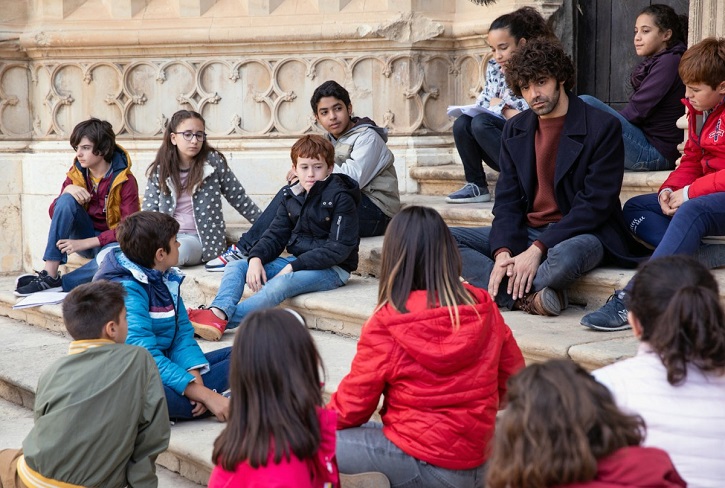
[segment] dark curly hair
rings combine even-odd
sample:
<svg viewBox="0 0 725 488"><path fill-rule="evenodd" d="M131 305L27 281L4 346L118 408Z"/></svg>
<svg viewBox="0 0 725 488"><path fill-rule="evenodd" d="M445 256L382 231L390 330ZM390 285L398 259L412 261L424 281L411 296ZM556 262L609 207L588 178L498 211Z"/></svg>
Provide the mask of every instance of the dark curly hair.
<svg viewBox="0 0 725 488"><path fill-rule="evenodd" d="M522 7L513 12L501 16L495 19L489 27L489 31L499 29L507 29L512 37L518 42L522 39L528 40L540 37L550 37L555 38L555 35L543 17L537 10L532 7Z"/></svg>
<svg viewBox="0 0 725 488"><path fill-rule="evenodd" d="M652 260L644 264L635 276L631 292L627 296L627 307L640 323L642 328L641 340L647 342L659 356L667 371L667 381L674 386L686 381L688 366L694 366L703 371L713 371L719 374L725 373L725 322L720 302L718 285L713 275L701 264L691 257L676 255ZM676 269L676 277L672 276Z"/></svg>
<svg viewBox="0 0 725 488"><path fill-rule="evenodd" d="M507 84L516 96L522 96L521 87L543 77L553 77L559 82L564 82L564 88L569 91L573 88L575 80L575 69L572 60L564 51L558 40L547 38L536 38L526 43L512 55L508 63L505 75Z"/></svg>

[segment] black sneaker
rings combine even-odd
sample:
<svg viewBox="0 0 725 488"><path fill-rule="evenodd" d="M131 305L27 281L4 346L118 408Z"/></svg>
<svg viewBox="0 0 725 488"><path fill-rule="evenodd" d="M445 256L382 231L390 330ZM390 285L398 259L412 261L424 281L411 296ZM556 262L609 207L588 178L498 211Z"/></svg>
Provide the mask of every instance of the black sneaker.
<svg viewBox="0 0 725 488"><path fill-rule="evenodd" d="M37 276L37 271L33 273L29 273L21 275L16 279L15 288L16 290L21 287L25 286L34 280Z"/></svg>
<svg viewBox="0 0 725 488"><path fill-rule="evenodd" d="M62 287L62 282L60 272L56 278L53 278L48 275L47 271L43 270L43 271L38 272L36 276L26 284L17 287L14 293L14 295L23 297L38 292ZM26 279L20 279L27 277L20 277L18 280L19 284L22 280L25 283Z"/></svg>
<svg viewBox="0 0 725 488"><path fill-rule="evenodd" d="M625 330L631 328L628 322L627 314L628 312L624 302L625 292L621 290L615 290L615 293L609 297L607 303L594 312L585 315L581 320L580 324L596 330L605 331L616 331Z"/></svg>

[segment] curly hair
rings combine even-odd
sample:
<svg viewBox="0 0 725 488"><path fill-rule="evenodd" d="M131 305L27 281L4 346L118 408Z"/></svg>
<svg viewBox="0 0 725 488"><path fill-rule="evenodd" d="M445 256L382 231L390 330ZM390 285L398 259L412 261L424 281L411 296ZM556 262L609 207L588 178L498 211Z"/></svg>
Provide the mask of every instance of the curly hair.
<svg viewBox="0 0 725 488"><path fill-rule="evenodd" d="M635 276L631 293L627 294L627 307L640 323L642 328L641 340L647 342L659 356L667 371L667 381L674 386L686 381L688 365L693 365L703 371L714 371L720 374L725 373L725 320L719 297L719 288L714 276L699 262L688 256L677 255L654 259L644 264ZM677 270L677 278L673 279L672 270Z"/></svg>
<svg viewBox="0 0 725 488"><path fill-rule="evenodd" d="M644 438L645 424L641 417L624 413L618 409L610 392L580 366L569 360L554 360L544 363L530 365L509 380L508 405L496 428L493 453L488 466L487 488L543 488L593 480L596 474L598 461L625 447L640 445Z"/></svg>
<svg viewBox="0 0 725 488"><path fill-rule="evenodd" d="M521 87L543 77L553 77L559 82L563 82L565 90L572 90L575 80L575 69L572 60L564 51L558 40L547 38L536 38L526 43L512 55L508 63L505 75L507 84L516 96L522 96Z"/></svg>

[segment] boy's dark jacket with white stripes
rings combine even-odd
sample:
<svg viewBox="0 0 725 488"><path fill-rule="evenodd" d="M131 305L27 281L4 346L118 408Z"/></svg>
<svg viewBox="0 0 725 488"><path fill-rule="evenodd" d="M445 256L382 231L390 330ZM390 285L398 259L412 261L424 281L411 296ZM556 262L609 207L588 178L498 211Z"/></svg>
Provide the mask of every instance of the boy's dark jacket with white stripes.
<svg viewBox="0 0 725 488"><path fill-rule="evenodd" d="M343 174L333 173L324 180L317 181L307 193L299 184L284 188L284 198L271 225L250 251L249 257L259 257L264 265L277 258L285 249L297 258L292 264L293 271L326 269L337 266L349 272L355 271L358 264L359 228L357 208L361 197L358 185L353 179Z"/></svg>

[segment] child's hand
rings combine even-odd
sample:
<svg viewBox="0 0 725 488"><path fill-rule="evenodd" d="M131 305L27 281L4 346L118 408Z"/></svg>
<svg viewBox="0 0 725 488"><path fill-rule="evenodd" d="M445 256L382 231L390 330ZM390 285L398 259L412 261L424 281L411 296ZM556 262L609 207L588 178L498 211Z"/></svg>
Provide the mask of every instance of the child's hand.
<svg viewBox="0 0 725 488"><path fill-rule="evenodd" d="M298 180L298 178L296 172L294 168L293 168L288 171L288 172L286 176L286 180L289 185L291 185Z"/></svg>
<svg viewBox="0 0 725 488"><path fill-rule="evenodd" d="M671 199L673 192L667 190L663 190L660 194L658 198L659 203L662 211L664 215L670 216L674 214L676 209L671 206Z"/></svg>
<svg viewBox="0 0 725 488"><path fill-rule="evenodd" d="M63 193L69 194L81 205L86 203L90 201L91 196L89 192L85 188L75 185L69 185L65 187Z"/></svg>
<svg viewBox="0 0 725 488"><path fill-rule="evenodd" d="M207 408L206 407L203 403L196 401L190 401L190 402L192 406L192 416L195 417L202 415L207 412Z"/></svg>
<svg viewBox="0 0 725 488"><path fill-rule="evenodd" d="M256 292L260 291L267 280L266 273L260 259L258 258L250 258L246 279L246 284L252 291Z"/></svg>
<svg viewBox="0 0 725 488"><path fill-rule="evenodd" d="M667 215L673 215L678 208L684 203L685 199L684 194L684 190L680 189L671 193L669 196L669 206L672 212Z"/></svg>
<svg viewBox="0 0 725 488"><path fill-rule="evenodd" d="M89 249L101 245L97 238L93 238L83 239L61 239L57 241L56 246L59 250L63 253L69 254Z"/></svg>
<svg viewBox="0 0 725 488"><path fill-rule="evenodd" d="M212 393L207 400L206 407L214 414L218 421L222 422L226 422L229 416L230 400L222 395L215 392Z"/></svg>

